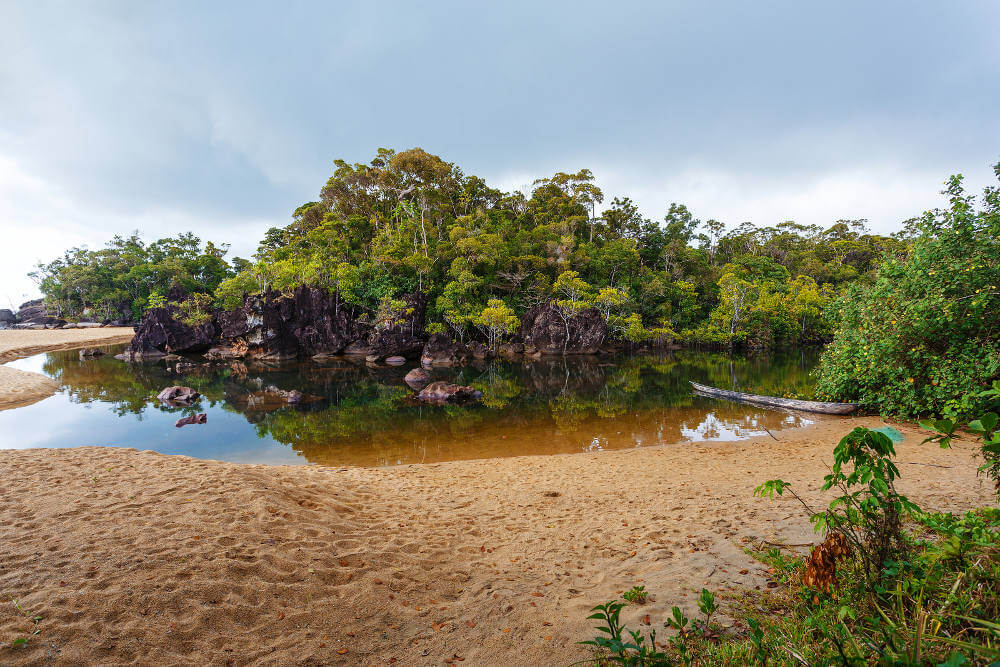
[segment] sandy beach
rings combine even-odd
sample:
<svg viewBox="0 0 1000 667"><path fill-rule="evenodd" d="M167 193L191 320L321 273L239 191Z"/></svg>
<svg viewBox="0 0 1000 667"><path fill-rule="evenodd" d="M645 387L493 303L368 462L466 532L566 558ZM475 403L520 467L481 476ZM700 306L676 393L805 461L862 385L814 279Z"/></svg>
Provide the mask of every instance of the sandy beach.
<svg viewBox="0 0 1000 667"><path fill-rule="evenodd" d="M790 481L809 502L820 505L819 485L835 442L853 426L881 424L878 418L842 419L762 439L580 454L481 460L384 468L274 467L213 462L114 448L0 451L0 643L40 631L5 659L39 663L242 664L332 663L355 664L566 664L589 656L576 642L591 635L586 610L636 584L644 584L656 599L622 613L633 626L646 613L659 628L673 603L694 607L694 590L766 586L766 570L741 551L747 542L761 538L798 544L816 539L799 505L790 498L772 502L751 497L754 485L777 476ZM924 444L919 429L899 424L907 439L898 447L903 490L924 507L959 511L990 501L990 491L976 476L971 444L959 443L951 451Z"/></svg>
<svg viewBox="0 0 1000 667"><path fill-rule="evenodd" d="M110 328L38 330L0 330L0 365L16 359L48 351L129 342L134 332L130 327L108 327ZM29 405L52 395L58 388L58 384L51 379L36 373L0 366L0 410Z"/></svg>

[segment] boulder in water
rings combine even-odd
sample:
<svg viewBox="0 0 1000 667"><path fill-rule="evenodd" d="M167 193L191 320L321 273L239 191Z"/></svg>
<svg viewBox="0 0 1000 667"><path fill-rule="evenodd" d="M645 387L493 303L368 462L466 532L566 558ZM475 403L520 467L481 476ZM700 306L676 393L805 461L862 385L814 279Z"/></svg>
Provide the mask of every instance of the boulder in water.
<svg viewBox="0 0 1000 667"><path fill-rule="evenodd" d="M291 404L297 404L302 402L305 397L303 393L297 390L283 390L273 385L270 385L264 388L264 392L279 399Z"/></svg>
<svg viewBox="0 0 1000 667"><path fill-rule="evenodd" d="M172 405L189 405L195 401L201 396L200 393L189 387L181 386L172 386L164 389L157 395L157 399L165 403Z"/></svg>
<svg viewBox="0 0 1000 667"><path fill-rule="evenodd" d="M466 404L479 401L482 397L482 393L474 388L441 381L429 383L417 396L417 400L438 404Z"/></svg>
<svg viewBox="0 0 1000 667"><path fill-rule="evenodd" d="M424 387L430 380L430 374L425 370L421 368L415 368L410 370L404 378L404 382L414 390L418 390Z"/></svg>
<svg viewBox="0 0 1000 667"><path fill-rule="evenodd" d="M92 358L101 356L106 355L104 351L98 348L82 348L79 352L80 359Z"/></svg>
<svg viewBox="0 0 1000 667"><path fill-rule="evenodd" d="M179 428L191 424L203 424L207 423L207 413L197 413L199 414L192 415L178 419L175 423L175 427Z"/></svg>

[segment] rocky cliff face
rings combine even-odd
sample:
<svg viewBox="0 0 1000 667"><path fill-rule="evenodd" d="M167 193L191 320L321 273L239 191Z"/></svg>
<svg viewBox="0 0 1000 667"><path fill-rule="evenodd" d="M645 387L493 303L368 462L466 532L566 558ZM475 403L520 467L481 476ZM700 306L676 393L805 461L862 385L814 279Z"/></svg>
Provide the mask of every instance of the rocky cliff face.
<svg viewBox="0 0 1000 667"><path fill-rule="evenodd" d="M217 336L217 328L214 321L194 326L188 325L175 318L175 308L164 307L147 310L137 329L126 355L131 359L153 358L172 353L196 353L208 350Z"/></svg>
<svg viewBox="0 0 1000 667"><path fill-rule="evenodd" d="M349 349L371 347L373 360L380 361L392 356L418 357L424 345L423 328L427 297L416 293L402 298L408 303L401 321L374 333L371 326L355 318L355 310L337 296L317 288L299 286L290 297L276 291L246 297L242 305L229 311L215 313L211 322L193 328L176 319L176 308L151 309L143 316L128 354L132 358L148 358L170 353L197 353L210 351L209 356L228 358L290 359L298 357L337 354Z"/></svg>
<svg viewBox="0 0 1000 667"><path fill-rule="evenodd" d="M556 305L540 305L529 310L522 319L521 328L525 355L592 354L597 352L607 335L606 323L598 310L592 308L586 309L567 318Z"/></svg>
<svg viewBox="0 0 1000 667"><path fill-rule="evenodd" d="M52 312L48 311L41 298L21 304L16 315L16 326L23 328L41 328L56 327L64 325L67 322Z"/></svg>
<svg viewBox="0 0 1000 667"><path fill-rule="evenodd" d="M366 358L370 362L381 361L388 357L397 356L408 358L415 358L421 355L426 340L424 331L426 308L426 295L418 292L402 296L401 300L406 304L400 317L401 322L389 325L383 324L377 328L370 341L370 349Z"/></svg>
<svg viewBox="0 0 1000 667"><path fill-rule="evenodd" d="M364 338L368 329L354 319L352 309L337 296L320 289L301 286L289 297L273 290L261 295L248 296L241 307L217 315L220 331L220 344L231 347L236 356L278 359L339 353L349 344Z"/></svg>

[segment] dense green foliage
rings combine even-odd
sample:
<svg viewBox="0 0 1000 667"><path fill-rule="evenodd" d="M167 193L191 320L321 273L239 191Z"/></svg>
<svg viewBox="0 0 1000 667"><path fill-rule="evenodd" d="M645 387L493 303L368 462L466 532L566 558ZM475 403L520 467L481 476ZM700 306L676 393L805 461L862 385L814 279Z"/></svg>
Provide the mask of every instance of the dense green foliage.
<svg viewBox="0 0 1000 667"><path fill-rule="evenodd" d="M702 223L683 205L671 204L661 224L644 218L629 198L617 198L598 216L596 210L605 198L588 169L537 180L530 194L501 192L436 156L417 148L398 153L382 148L369 164L349 164L341 160L316 201L300 205L287 228L269 230L251 265L223 283L216 294L219 305L234 306L245 294L269 288L287 290L304 283L336 290L346 301L374 311L385 300L416 289L429 294L429 320L434 330L449 330L460 339L477 332L494 345L508 327L482 324L504 308L519 316L534 305L554 301L569 314L592 305L602 311L615 337L633 343L680 338L715 346L742 345L757 347L824 340L830 334L823 309L843 285L870 278L884 253L905 254L905 241L867 234L862 221L839 221L826 230L788 222L762 229L746 223L726 233L724 224L713 220Z"/></svg>
<svg viewBox="0 0 1000 667"><path fill-rule="evenodd" d="M74 248L65 252L63 257L46 264L40 264L32 276L38 283L49 307L67 319L87 317L104 320L129 320L138 318L145 309L164 304L172 290L183 294L212 293L234 271L224 258L228 248L208 242L203 247L199 238L188 232L175 238L163 238L146 245L137 234L126 238L116 236L101 250Z"/></svg>
<svg viewBox="0 0 1000 667"><path fill-rule="evenodd" d="M925 213L915 224L920 234L907 257L890 259L883 264L873 285L851 286L835 308L836 333L822 360L817 390L830 397L857 401L886 414L907 416L978 409L975 401L963 407L955 398L985 390L1000 373L1000 188L987 187L979 203L963 190L961 176L955 176L946 184L950 207ZM1000 179L1000 163L994 170Z"/></svg>

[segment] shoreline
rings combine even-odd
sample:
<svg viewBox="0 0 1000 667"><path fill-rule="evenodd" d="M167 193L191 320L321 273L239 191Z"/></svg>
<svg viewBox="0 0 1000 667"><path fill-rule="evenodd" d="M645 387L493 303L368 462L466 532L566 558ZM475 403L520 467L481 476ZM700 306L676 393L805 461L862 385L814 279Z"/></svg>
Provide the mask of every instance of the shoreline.
<svg viewBox="0 0 1000 667"><path fill-rule="evenodd" d="M58 383L41 374L10 368L4 365L10 361L50 351L116 344L129 342L135 333L128 326L87 329L20 330L12 329L0 330L0 411L27 406L53 395L59 388Z"/></svg>
<svg viewBox="0 0 1000 667"><path fill-rule="evenodd" d="M814 507L824 500L819 490L836 442L853 427L882 425L877 416L831 420L793 431L736 442L690 443L635 449L368 468L234 464L105 447L0 451L0 586L28 612L43 617L20 658L66 664L82 661L191 663L324 662L350 664L440 664L459 655L471 664L567 664L590 654L575 642L593 636L588 610L634 585L645 585L655 599L623 610L622 619L633 626L647 613L658 629L675 603L691 612L701 586L720 592L767 586L767 570L742 551L755 539L814 544L817 539L797 501L753 499L751 490L767 478L784 477ZM927 509L961 511L990 502L991 490L976 476L973 443L957 442L951 451L920 443L924 434L911 424L894 424L906 437L897 447L902 491ZM0 643L33 626L7 600L0 602Z"/></svg>

